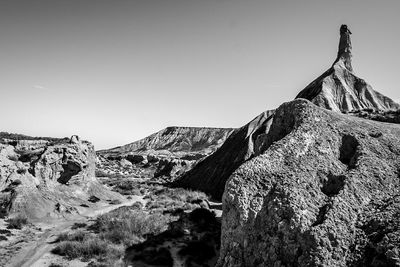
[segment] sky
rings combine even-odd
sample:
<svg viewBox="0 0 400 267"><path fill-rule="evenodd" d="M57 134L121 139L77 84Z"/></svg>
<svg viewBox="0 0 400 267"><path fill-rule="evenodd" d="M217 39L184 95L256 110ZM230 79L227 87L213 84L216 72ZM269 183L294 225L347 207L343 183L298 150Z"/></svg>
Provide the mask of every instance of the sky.
<svg viewBox="0 0 400 267"><path fill-rule="evenodd" d="M105 149L129 143L169 126L240 127L265 110L277 108L281 103L291 100L314 79L331 66L336 56L339 38L339 26L346 23L352 32L353 54L353 67L356 74L372 85L374 89L394 99L400 99L398 76L400 37L400 1L342 0L291 0L95 0L0 0L0 130L36 136L66 137L75 134L94 143L96 149Z"/></svg>

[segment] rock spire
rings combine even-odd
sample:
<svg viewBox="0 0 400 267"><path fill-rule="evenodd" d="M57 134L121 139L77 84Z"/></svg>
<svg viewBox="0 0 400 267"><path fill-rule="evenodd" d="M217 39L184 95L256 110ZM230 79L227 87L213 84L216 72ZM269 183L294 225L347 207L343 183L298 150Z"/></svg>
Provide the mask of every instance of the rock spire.
<svg viewBox="0 0 400 267"><path fill-rule="evenodd" d="M353 71L351 60L352 56L352 47L350 35L352 34L347 25L343 24L340 28L340 39L339 43L338 54L334 64L341 62L343 62L345 68L349 70L349 71Z"/></svg>
<svg viewBox="0 0 400 267"><path fill-rule="evenodd" d="M384 111L391 110L396 110L400 108L400 105L389 98L374 90L365 80L358 77L353 71L351 59L352 59L352 47L350 37L351 33L347 25L341 25L340 30L340 36L339 47L337 57L332 66L320 76L312 82L298 94L296 98L303 98L308 100L321 107L338 112L344 113L358 111L366 109L371 109Z"/></svg>

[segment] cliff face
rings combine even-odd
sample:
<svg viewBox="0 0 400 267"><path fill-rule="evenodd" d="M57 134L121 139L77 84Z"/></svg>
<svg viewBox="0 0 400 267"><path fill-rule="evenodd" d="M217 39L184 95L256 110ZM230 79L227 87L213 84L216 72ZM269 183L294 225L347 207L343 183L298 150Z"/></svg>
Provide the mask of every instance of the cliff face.
<svg viewBox="0 0 400 267"><path fill-rule="evenodd" d="M272 122L274 111L265 111L246 125L233 132L225 142L217 151L198 163L194 168L183 175L180 179L174 183L178 186L192 188L206 192L216 198L221 198L225 185L226 181L232 173L235 170L245 161L262 151L263 146L261 137L267 133Z"/></svg>
<svg viewBox="0 0 400 267"><path fill-rule="evenodd" d="M233 131L235 129L189 127L168 127L145 138L129 144L111 149L98 151L98 154L105 156L124 155L129 153L140 154L148 154L152 153L157 154L174 154L177 158L181 155L194 154L200 154L207 155L216 150L226 139Z"/></svg>
<svg viewBox="0 0 400 267"><path fill-rule="evenodd" d="M351 32L346 25L342 25L340 32L340 37L338 53L337 57L332 67L314 81L303 90L299 94L296 98L303 98L309 100L316 105L331 110L338 112L351 113L356 116L384 121L395 121L398 113L389 111L399 109L400 105L389 98L375 91L363 80L357 77L353 72L352 61L352 49L350 36ZM273 111L267 111L268 119L265 118L263 114L239 130L233 133L220 149L196 165L176 182L177 185L198 190L202 190L216 198L221 199L226 181L236 168L257 154L264 152L265 148L265 143L268 138L269 127L274 119ZM386 114L381 116L375 114ZM247 132L251 132L250 136Z"/></svg>
<svg viewBox="0 0 400 267"><path fill-rule="evenodd" d="M16 139L2 139L0 145L0 214L22 213L31 218L56 217L78 212L75 207L81 204L87 204L87 200L90 195L101 195L102 198L113 195L100 185L95 178L95 152L92 144L74 137L70 140L60 139L22 139L13 137Z"/></svg>
<svg viewBox="0 0 400 267"><path fill-rule="evenodd" d="M400 246L400 200L399 196L400 184L400 126L361 119L329 111L318 107L305 100L297 100L282 105L276 112L265 144L267 148L265 152L241 165L232 175L226 185L223 201L222 243L219 266L399 266Z"/></svg>

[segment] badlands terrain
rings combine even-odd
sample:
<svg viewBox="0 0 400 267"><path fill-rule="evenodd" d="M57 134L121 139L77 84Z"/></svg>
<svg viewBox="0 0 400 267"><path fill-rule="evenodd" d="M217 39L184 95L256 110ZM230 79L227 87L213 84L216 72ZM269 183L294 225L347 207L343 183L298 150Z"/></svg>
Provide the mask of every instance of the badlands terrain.
<svg viewBox="0 0 400 267"><path fill-rule="evenodd" d="M299 92L295 100L283 104L276 109L265 111L239 129L180 127L169 127L138 141L107 150L96 151L91 143L76 136L60 139L0 133L0 266L277 266L400 266L400 124L400 105L372 88L367 82L356 75L352 65L351 33L346 25L341 25L338 53L331 67Z"/></svg>

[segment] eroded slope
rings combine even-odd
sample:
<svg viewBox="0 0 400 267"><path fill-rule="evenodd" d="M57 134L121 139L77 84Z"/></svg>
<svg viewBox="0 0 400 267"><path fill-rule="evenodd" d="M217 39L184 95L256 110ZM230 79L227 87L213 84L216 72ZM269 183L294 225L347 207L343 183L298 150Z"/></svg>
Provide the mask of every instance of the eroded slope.
<svg viewBox="0 0 400 267"><path fill-rule="evenodd" d="M399 265L399 245L400 229L396 218L399 218L400 162L400 129L398 125L375 122L336 113L317 107L306 100L297 100L283 105L276 111L267 140L268 149L262 154L248 161L239 167L228 180L223 198L222 245L219 266L226 266L395 266Z"/></svg>

